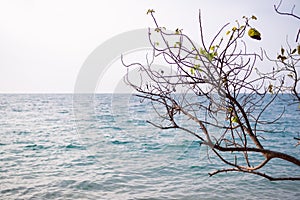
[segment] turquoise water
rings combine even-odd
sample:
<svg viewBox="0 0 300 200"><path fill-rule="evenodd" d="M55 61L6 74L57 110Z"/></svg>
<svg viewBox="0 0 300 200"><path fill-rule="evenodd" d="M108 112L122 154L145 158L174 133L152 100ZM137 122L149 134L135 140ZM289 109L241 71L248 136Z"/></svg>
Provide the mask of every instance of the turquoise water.
<svg viewBox="0 0 300 200"><path fill-rule="evenodd" d="M75 97L71 95L27 95L0 95L0 195L0 199L300 199L300 182L272 182L257 176L239 173L222 174L211 177L207 173L223 167L214 157L208 159L206 147L200 145L195 138L182 132L173 130L160 131L144 121L156 118L150 108L127 95L103 95ZM300 147L294 148L295 141L291 139L291 135L296 137L299 132L299 124L300 114L297 110L297 105L290 105L287 110L282 122L271 128L284 130L280 133L266 134L264 144L273 148L292 153L295 157L299 155ZM299 174L299 169L285 163L275 160L277 167L270 166L266 168L267 172L282 174ZM277 106L268 114L272 116L279 113L281 102Z"/></svg>

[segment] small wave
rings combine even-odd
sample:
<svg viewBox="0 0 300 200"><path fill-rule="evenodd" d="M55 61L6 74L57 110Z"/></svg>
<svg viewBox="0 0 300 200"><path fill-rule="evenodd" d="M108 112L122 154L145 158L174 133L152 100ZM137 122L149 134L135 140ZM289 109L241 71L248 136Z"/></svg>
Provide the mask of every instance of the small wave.
<svg viewBox="0 0 300 200"><path fill-rule="evenodd" d="M15 131L12 133L17 133L19 135L24 135L32 133L29 131L23 130L25 131L18 131L20 132Z"/></svg>
<svg viewBox="0 0 300 200"><path fill-rule="evenodd" d="M47 149L50 147L46 147L42 145L32 144L28 144L30 145L26 145L24 148L26 149L35 150Z"/></svg>
<svg viewBox="0 0 300 200"><path fill-rule="evenodd" d="M147 150L151 150L149 151L153 150L157 150L162 149L162 145L158 143L151 144L145 143L146 144L142 144L143 148Z"/></svg>
<svg viewBox="0 0 300 200"><path fill-rule="evenodd" d="M12 193L10 194L18 193L18 192L26 189L26 187L21 186L19 187L9 188L1 190L0 194L1 192L1 194Z"/></svg>
<svg viewBox="0 0 300 200"><path fill-rule="evenodd" d="M86 147L78 145L70 144L64 147L67 149L75 149L86 150Z"/></svg>
<svg viewBox="0 0 300 200"><path fill-rule="evenodd" d="M115 126L102 126L98 128L99 130L106 129L112 129L114 131L121 131L122 129L122 128Z"/></svg>
<svg viewBox="0 0 300 200"><path fill-rule="evenodd" d="M62 120L57 118L51 118L53 119L49 118L51 119L45 119L45 121L50 122L56 122Z"/></svg>
<svg viewBox="0 0 300 200"><path fill-rule="evenodd" d="M58 111L59 114L66 114L70 112L67 110L61 110L63 111Z"/></svg>
<svg viewBox="0 0 300 200"><path fill-rule="evenodd" d="M122 145L127 144L132 142L127 141L123 141L115 140L110 142L113 144L118 145Z"/></svg>
<svg viewBox="0 0 300 200"><path fill-rule="evenodd" d="M202 166L194 165L189 167L191 168L189 169L196 170L202 170L206 168L208 166Z"/></svg>
<svg viewBox="0 0 300 200"><path fill-rule="evenodd" d="M133 124L140 126L145 126L149 124L147 123L146 120L133 119L129 119L125 122Z"/></svg>
<svg viewBox="0 0 300 200"><path fill-rule="evenodd" d="M114 126L109 128L112 128L114 130L122 130L122 128Z"/></svg>
<svg viewBox="0 0 300 200"><path fill-rule="evenodd" d="M20 109L13 108L12 111L15 112L24 112L22 111L24 110Z"/></svg>
<svg viewBox="0 0 300 200"><path fill-rule="evenodd" d="M95 191L103 189L103 186L100 184L94 182L88 181L82 181L78 183L73 186L74 188L82 190L97 190Z"/></svg>
<svg viewBox="0 0 300 200"><path fill-rule="evenodd" d="M58 186L64 188L68 188L74 184L75 183L77 182L74 180L62 180L59 184L58 182Z"/></svg>

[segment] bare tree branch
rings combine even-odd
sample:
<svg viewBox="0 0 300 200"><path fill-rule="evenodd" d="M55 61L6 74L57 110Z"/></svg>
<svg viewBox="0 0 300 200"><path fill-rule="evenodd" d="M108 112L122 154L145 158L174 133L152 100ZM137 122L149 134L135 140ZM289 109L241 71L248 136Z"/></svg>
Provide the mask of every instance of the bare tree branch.
<svg viewBox="0 0 300 200"><path fill-rule="evenodd" d="M152 56L146 65L139 63L126 64L122 56L123 65L128 68L137 67L140 71L138 80L132 78L128 72L124 81L138 92L137 96L150 101L154 104L160 105L158 110L154 105L154 110L162 122L147 121L156 128L180 130L188 134L194 135L200 143L206 145L217 158L226 165L234 168L222 169L210 173L211 176L219 173L233 171L255 174L273 181L280 180L300 180L296 173L294 177L274 177L261 172L270 161L276 158L292 164L296 167L300 167L300 160L295 156L265 148L262 134L269 132L268 127L278 122L283 116L285 109L277 116L272 116L267 120L262 117L268 112L277 100L280 93L286 90L287 86L280 75L286 71L293 72L296 78L299 73L294 71L298 60L293 55L294 50L290 51L291 62L281 62L286 66L267 73L262 73L255 68L257 62L263 59L262 54L247 52L247 46L243 39L247 30L252 28L249 23L257 17L243 17L243 23L237 22L235 26L225 34L225 28L229 27L228 23L219 30L207 47L205 43L203 27L199 10L200 47L179 29L171 33L160 27L153 13L150 13L156 27L156 32L149 31L149 40L153 48ZM157 69L153 64L155 59L162 60L168 66L168 70ZM251 159L252 154L259 155L263 158L259 161ZM257 71L260 76L253 76ZM298 77L295 81L297 88ZM238 159L235 154L240 155ZM279 9L280 5L274 8Z"/></svg>

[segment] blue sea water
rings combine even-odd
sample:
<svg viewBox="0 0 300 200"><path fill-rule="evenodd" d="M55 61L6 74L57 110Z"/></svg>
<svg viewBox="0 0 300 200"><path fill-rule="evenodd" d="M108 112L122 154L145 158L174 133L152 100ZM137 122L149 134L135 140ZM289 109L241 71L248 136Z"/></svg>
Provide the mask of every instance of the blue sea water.
<svg viewBox="0 0 300 200"><path fill-rule="evenodd" d="M70 94L1 94L0 100L0 199L300 199L300 182L285 181L277 182L271 182L266 179L253 175L238 173L220 174L209 178L208 173L223 167L214 157L208 158L207 148L200 146L196 138L183 132L172 130L160 130L146 123L146 119L154 119L155 115L151 107L128 95L113 95L107 94L74 96ZM299 134L299 125L300 115L297 105L289 105L281 121L271 128L282 131L264 135L264 144L268 147L290 153L299 157L300 147L295 147L295 141L291 138ZM266 172L282 175L299 174L299 168L287 163L274 160L275 167L271 165L266 167ZM264 117L279 115L281 102Z"/></svg>

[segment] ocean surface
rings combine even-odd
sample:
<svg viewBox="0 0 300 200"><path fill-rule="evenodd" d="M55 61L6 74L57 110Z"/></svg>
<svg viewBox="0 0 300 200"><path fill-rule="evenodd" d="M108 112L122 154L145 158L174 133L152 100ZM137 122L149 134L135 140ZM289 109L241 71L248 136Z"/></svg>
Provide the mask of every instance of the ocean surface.
<svg viewBox="0 0 300 200"><path fill-rule="evenodd" d="M103 94L74 96L70 94L1 94L0 102L0 199L153 199L300 199L300 181L287 181L273 182L258 176L240 173L219 174L209 178L208 173L224 167L220 162L210 155L205 146L201 146L195 137L183 132L174 130L160 130L146 123L146 119L155 119L155 114L151 108L150 104L142 103L129 95L119 95ZM295 147L296 141L291 138L299 134L300 116L298 105L288 105L281 121L269 128L282 131L264 134L263 144L273 149L284 151L299 157L300 146ZM296 174L300 175L299 168L285 162L274 160L266 167L265 171L272 174L283 175ZM278 102L268 113L265 117L278 115L282 110L283 102Z"/></svg>

